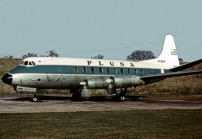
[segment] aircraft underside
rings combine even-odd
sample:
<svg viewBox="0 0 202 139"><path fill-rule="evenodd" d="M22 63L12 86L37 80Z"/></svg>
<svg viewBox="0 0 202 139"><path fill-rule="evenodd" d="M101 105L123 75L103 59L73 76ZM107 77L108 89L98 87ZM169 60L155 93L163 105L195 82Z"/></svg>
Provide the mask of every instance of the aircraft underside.
<svg viewBox="0 0 202 139"><path fill-rule="evenodd" d="M77 75L53 74L49 75L45 74L44 75L40 74L28 74L30 75L25 74L23 75L21 74L19 79L13 81L13 85L16 86L17 92L29 92L35 94L37 93L37 90L42 89L70 89L70 93L72 93L72 98L76 100L82 99L81 98L81 94L83 89L106 89L107 93L110 95L115 94L120 96L121 100L125 100L125 94L128 87L141 85L145 83L144 82L136 76L93 76L93 77L89 75ZM36 95L32 95L33 102L34 101L36 101ZM118 89L119 87L121 91L120 90L119 95L116 90Z"/></svg>

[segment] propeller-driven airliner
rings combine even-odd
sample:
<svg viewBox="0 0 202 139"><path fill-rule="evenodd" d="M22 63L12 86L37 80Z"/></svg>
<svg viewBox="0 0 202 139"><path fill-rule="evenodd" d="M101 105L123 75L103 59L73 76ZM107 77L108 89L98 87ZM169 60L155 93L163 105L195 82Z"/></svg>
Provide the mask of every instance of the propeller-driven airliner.
<svg viewBox="0 0 202 139"><path fill-rule="evenodd" d="M30 57L22 60L21 64L14 68L10 71L5 74L2 78L3 82L14 87L17 92L28 92L35 95L31 96L32 101L38 101L39 99L36 94L41 89L69 89L73 99L81 99L82 97L81 93L83 89L105 89L109 95L117 95L121 100L125 100L125 95L127 91L127 88L134 86L135 87L156 82L168 78L173 77L190 75L197 74L201 74L202 70L196 71L183 71L186 69L201 62L201 59L184 65L180 65L175 43L174 39L172 35L166 35L162 51L159 57L153 59L138 61L129 61L107 60L95 59L73 58L49 57ZM120 90L119 92L116 90Z"/></svg>

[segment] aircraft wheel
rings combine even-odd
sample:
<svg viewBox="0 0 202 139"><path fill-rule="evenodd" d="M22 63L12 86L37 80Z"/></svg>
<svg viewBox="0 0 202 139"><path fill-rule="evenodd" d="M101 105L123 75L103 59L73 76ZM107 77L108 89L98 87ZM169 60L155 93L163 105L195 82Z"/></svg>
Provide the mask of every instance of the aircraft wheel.
<svg viewBox="0 0 202 139"><path fill-rule="evenodd" d="M33 102L40 102L40 99L38 97L34 96L32 97L30 97L30 101Z"/></svg>
<svg viewBox="0 0 202 139"><path fill-rule="evenodd" d="M126 99L125 95L123 94L117 94L116 97L117 100L120 101L125 101Z"/></svg>
<svg viewBox="0 0 202 139"><path fill-rule="evenodd" d="M120 101L125 101L126 99L126 97L124 95L119 97Z"/></svg>
<svg viewBox="0 0 202 139"><path fill-rule="evenodd" d="M33 97L32 100L33 102L37 102L38 100L38 98L37 97Z"/></svg>

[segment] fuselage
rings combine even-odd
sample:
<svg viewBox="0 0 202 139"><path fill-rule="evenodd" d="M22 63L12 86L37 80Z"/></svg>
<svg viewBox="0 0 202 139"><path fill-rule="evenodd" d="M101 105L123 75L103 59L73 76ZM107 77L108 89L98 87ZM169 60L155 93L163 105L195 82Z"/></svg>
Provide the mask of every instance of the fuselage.
<svg viewBox="0 0 202 139"><path fill-rule="evenodd" d="M57 89L61 89L74 88L79 87L81 82L87 79L101 79L105 80L111 77L119 77L130 76L137 77L148 75L152 75L161 73L166 72L167 69L172 67L165 66L161 63L153 64L150 63L149 65L143 61L144 62L138 61L140 62L129 61L107 60L86 59L72 58L62 58L40 57L33 57L24 59L20 65L11 70L8 74L12 76L12 80L9 81L10 85L16 86L20 86L38 88Z"/></svg>

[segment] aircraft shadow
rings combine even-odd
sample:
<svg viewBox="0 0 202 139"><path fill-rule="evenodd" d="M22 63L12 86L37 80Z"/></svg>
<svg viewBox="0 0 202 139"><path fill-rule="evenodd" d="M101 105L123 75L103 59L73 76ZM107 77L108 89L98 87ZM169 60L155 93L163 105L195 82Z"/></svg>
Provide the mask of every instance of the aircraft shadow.
<svg viewBox="0 0 202 139"><path fill-rule="evenodd" d="M44 101L53 100L57 101L64 100L79 101L90 101L101 102L108 101L115 102L119 102L121 101L114 96L91 96L85 97L87 96L82 97L82 100L72 100L72 97L70 96L61 96L53 95L55 96L51 95L51 96L46 95L44 96L40 95L39 97L40 101ZM26 96L20 96L22 97L18 97L9 99L3 99L6 101L30 101L30 97ZM140 100L144 97L140 96L128 96L127 94L125 102L126 101L142 101Z"/></svg>

